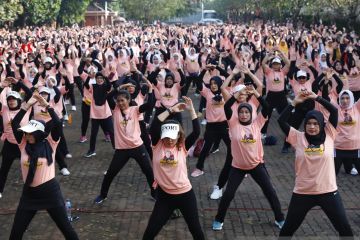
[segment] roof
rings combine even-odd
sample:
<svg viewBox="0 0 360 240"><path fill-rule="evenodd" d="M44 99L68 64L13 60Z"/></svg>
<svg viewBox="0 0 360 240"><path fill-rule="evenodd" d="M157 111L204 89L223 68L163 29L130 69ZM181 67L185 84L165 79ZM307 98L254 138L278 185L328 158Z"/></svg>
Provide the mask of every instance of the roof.
<svg viewBox="0 0 360 240"><path fill-rule="evenodd" d="M97 3L91 3L93 4L89 4L89 5L86 12L105 12L105 6L104 8L102 7ZM115 13L112 9L108 7L107 9L109 13Z"/></svg>

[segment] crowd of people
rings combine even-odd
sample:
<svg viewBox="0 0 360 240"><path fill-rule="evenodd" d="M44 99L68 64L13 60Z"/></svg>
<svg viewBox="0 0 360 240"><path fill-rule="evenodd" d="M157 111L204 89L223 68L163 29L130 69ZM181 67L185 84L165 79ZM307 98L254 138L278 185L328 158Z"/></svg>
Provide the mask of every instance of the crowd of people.
<svg viewBox="0 0 360 240"><path fill-rule="evenodd" d="M222 230L227 210L245 176L250 175L261 188L274 213L274 224L280 229L280 237L291 237L301 224L309 210L315 206L320 206L342 238L353 236L336 183L336 177L343 164L346 174L357 175L360 170L360 123L360 38L355 32L330 26L318 25L295 27L291 24L252 23L245 24L214 26L142 26L131 24L121 26L70 28L30 27L16 30L0 29L0 91L2 158L0 172L0 198L6 197L5 182L14 159L20 158L24 187L15 216L10 239L21 239L36 212L46 209L67 240L79 238L69 222L59 184L55 178L55 162L63 176L71 174L65 160L72 158L63 129L64 122L69 121L69 111L81 115L79 138L79 142L86 146L88 125L91 120L89 148L84 148L84 158L96 157L96 145L99 126L114 149L113 158L104 176L99 195L94 199L94 203L102 204L108 196L111 183L131 157L137 162L145 176L155 205L142 239L154 239L174 212L181 212L194 239L205 239L198 213L197 202L189 177L197 178L204 174L204 163L209 154L219 151L220 140L225 143L226 157L210 199L221 199L211 228L217 231ZM275 108L280 115L277 121L284 134L282 154L295 153L295 185L286 218L265 164L263 144L275 144L276 138L267 134L270 119ZM201 133L200 124L205 125L204 141L195 167L188 175L187 158L192 153ZM188 111L192 122L192 130L183 128L183 111ZM199 106L194 106L192 99L200 97ZM77 111L77 101L81 102L81 111Z"/></svg>

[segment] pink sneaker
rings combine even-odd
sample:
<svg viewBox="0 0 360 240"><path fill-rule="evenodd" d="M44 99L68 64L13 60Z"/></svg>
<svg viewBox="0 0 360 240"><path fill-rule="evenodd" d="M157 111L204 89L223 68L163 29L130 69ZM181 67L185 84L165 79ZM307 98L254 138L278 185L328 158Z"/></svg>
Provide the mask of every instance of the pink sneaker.
<svg viewBox="0 0 360 240"><path fill-rule="evenodd" d="M195 168L195 169L191 174L191 176L195 178L200 176L204 174L204 171L203 171L199 169Z"/></svg>
<svg viewBox="0 0 360 240"><path fill-rule="evenodd" d="M86 136L81 136L79 140L80 143L83 143L87 141L88 139L87 140Z"/></svg>

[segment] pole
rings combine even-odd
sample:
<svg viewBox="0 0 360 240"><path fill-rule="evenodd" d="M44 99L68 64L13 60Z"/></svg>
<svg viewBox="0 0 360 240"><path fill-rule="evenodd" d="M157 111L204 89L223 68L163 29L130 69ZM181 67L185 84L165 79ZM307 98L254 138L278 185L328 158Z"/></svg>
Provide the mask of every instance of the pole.
<svg viewBox="0 0 360 240"><path fill-rule="evenodd" d="M107 1L105 1L105 25L107 25L108 9L107 8Z"/></svg>
<svg viewBox="0 0 360 240"><path fill-rule="evenodd" d="M204 18L204 4L202 0L201 2L201 20L205 19Z"/></svg>

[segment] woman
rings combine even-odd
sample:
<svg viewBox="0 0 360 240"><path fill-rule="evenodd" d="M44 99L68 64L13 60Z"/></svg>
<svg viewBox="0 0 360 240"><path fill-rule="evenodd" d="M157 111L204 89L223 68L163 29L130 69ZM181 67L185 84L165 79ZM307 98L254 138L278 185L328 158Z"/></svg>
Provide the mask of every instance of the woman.
<svg viewBox="0 0 360 240"><path fill-rule="evenodd" d="M12 120L20 110L21 104L21 97L19 93L15 91L8 91L6 95L6 104L0 103L1 115L0 119L2 123L1 130L2 134L0 139L4 142L1 154L2 152L2 161L0 171L0 198L1 198L9 171L12 164L15 159L20 157L20 151L11 127L11 122ZM30 90L20 81L15 84L24 90L25 94L24 102L31 98L32 94ZM23 126L29 121L30 111L28 111L25 115L20 125ZM16 83L16 79L12 78L6 78L14 83ZM7 91L6 89L2 91Z"/></svg>
<svg viewBox="0 0 360 240"><path fill-rule="evenodd" d="M284 221L284 216L281 210L281 206L274 188L271 183L270 178L265 166L263 158L263 148L261 138L261 129L267 120L269 108L266 102L255 89L248 90L249 94L255 94L262 107L261 113L259 113L255 119L252 115L253 110L251 105L247 103L241 103L237 110L237 115L233 113L232 106L241 93L241 90L235 94L226 102L224 107L229 126L229 130L231 141L231 150L233 158L231 170L226 189L219 205L218 211L212 226L212 229L217 231L222 229L225 216L230 203L234 197L236 191L246 174L250 174L261 188L270 204L275 216L275 223L280 229Z"/></svg>
<svg viewBox="0 0 360 240"><path fill-rule="evenodd" d="M153 166L155 182L154 186L158 191L157 199L152 213L149 220L148 225L143 236L143 240L153 240L165 224L175 209L180 209L188 226L193 238L198 240L205 239L199 220L196 200L195 195L188 177L186 162L187 152L192 145L194 144L200 133L200 126L191 99L183 96L186 103L179 103L165 111L155 118L150 130L153 147ZM185 134L179 122L175 120L166 120L171 114L183 111L186 107L190 111L193 128L193 132L185 138Z"/></svg>
<svg viewBox="0 0 360 240"><path fill-rule="evenodd" d="M138 163L146 177L149 186L151 190L151 196L155 198L155 193L152 188L153 179L153 174L150 162L150 158L141 138L141 130L139 122L139 119L142 113L153 107L153 97L152 93L153 89L151 83L147 80L147 84L149 88L149 97L147 102L139 106L130 106L131 100L131 95L126 90L114 91L110 93L108 97L109 103L113 112L115 141L115 152L112 160L103 180L100 193L94 201L97 204L102 203L107 197L110 186L114 178L126 164L131 157ZM112 98L116 93L116 105Z"/></svg>
<svg viewBox="0 0 360 240"><path fill-rule="evenodd" d="M23 180L25 184L15 216L13 226L11 232L10 239L21 239L28 226L38 210L47 210L51 217L56 223L66 239L78 239L77 235L71 225L67 216L63 197L58 183L55 178L55 167L54 162L56 149L59 142L60 134L60 121L54 110L47 101L42 98L38 93L34 93L27 103L23 105L21 109L13 120L11 125L21 153L21 167ZM27 112L35 102L39 102L49 113L52 119L51 133L45 127L45 123L41 121L32 120L25 126L20 128L20 123Z"/></svg>
<svg viewBox="0 0 360 240"><path fill-rule="evenodd" d="M359 99L355 104L354 101L354 97L352 92L348 90L344 90L340 92L338 105L337 107L339 116L337 129L338 133L335 140L335 166L336 174L338 174L340 170L342 164L344 163L345 172L349 174L352 172L360 172L360 162L359 158L360 140L360 136L359 134L360 130L358 122L360 118L360 103ZM353 171L352 169L352 164L356 165Z"/></svg>
<svg viewBox="0 0 360 240"><path fill-rule="evenodd" d="M289 106L282 112L278 120L281 128L287 137L287 141L296 149L295 156L295 173L296 171L295 185L285 222L280 233L280 237L292 236L301 224L309 210L315 206L320 206L328 217L340 236L354 236L348 222L343 204L337 189L334 161L333 157L334 149L334 143L336 135L336 128L338 121L338 110L330 103L321 97L312 92L303 92L297 96ZM305 132L301 132L291 127L287 122L292 111L295 106L305 101L307 99L314 99L330 112L329 120L325 125L323 113L316 110L310 111L306 114L304 124Z"/></svg>

